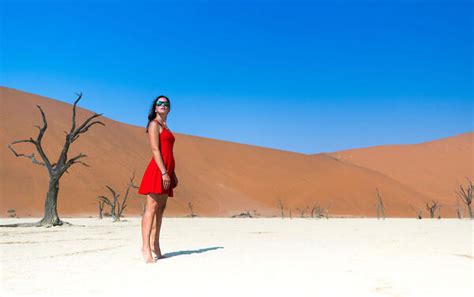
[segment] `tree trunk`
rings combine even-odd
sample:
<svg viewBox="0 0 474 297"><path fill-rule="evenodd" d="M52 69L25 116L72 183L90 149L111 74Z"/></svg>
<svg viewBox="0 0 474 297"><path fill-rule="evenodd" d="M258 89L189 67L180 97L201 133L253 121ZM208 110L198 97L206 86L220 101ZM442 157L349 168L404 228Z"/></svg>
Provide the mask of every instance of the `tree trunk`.
<svg viewBox="0 0 474 297"><path fill-rule="evenodd" d="M44 217L39 223L39 225L53 226L62 225L63 223L59 218L57 210L57 198L59 190L59 179L55 178L50 178L48 191L46 197L44 212Z"/></svg>
<svg viewBox="0 0 474 297"><path fill-rule="evenodd" d="M473 219L473 216L471 204L468 204L468 208L470 219Z"/></svg>

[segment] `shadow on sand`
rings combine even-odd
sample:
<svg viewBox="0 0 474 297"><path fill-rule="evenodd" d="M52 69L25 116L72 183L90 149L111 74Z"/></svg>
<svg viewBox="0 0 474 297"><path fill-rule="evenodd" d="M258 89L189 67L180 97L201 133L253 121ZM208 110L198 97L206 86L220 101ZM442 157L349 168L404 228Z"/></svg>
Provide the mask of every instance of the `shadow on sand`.
<svg viewBox="0 0 474 297"><path fill-rule="evenodd" d="M187 250L175 252L167 253L166 253L162 255L166 258L162 258L164 259L176 256L193 254L196 253L201 253L209 251L224 248L222 247L213 247L209 248L206 248L194 250Z"/></svg>

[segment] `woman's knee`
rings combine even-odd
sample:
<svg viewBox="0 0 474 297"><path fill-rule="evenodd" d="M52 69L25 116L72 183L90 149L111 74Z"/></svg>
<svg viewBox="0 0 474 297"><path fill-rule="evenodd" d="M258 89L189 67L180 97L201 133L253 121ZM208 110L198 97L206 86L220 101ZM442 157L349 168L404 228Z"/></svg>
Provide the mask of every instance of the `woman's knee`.
<svg viewBox="0 0 474 297"><path fill-rule="evenodd" d="M151 197L147 197L146 211L151 212L155 212L158 207L159 204L156 198L151 195L148 195Z"/></svg>

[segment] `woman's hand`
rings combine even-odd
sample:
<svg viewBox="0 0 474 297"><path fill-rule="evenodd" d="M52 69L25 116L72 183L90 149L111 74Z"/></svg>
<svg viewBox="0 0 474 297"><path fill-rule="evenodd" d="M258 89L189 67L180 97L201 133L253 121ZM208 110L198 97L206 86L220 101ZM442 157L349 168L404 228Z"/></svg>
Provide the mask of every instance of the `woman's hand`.
<svg viewBox="0 0 474 297"><path fill-rule="evenodd" d="M174 187L177 187L178 183L178 179L174 171L173 173L173 177Z"/></svg>
<svg viewBox="0 0 474 297"><path fill-rule="evenodd" d="M168 190L170 186L171 180L171 179L168 173L166 173L166 174L162 176L163 184L165 190Z"/></svg>

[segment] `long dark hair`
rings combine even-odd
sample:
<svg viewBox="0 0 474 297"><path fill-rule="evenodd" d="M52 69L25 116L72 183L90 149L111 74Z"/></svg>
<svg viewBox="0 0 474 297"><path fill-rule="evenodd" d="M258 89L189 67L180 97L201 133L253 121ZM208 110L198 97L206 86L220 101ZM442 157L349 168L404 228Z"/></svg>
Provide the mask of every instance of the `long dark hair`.
<svg viewBox="0 0 474 297"><path fill-rule="evenodd" d="M170 110L171 108L171 102L169 98L163 95L159 95L154 99L149 112L148 117L148 123L146 129L146 133L148 133L148 128L151 121L155 119L157 115L155 109L156 103L160 98L164 98L167 99L170 104Z"/></svg>

